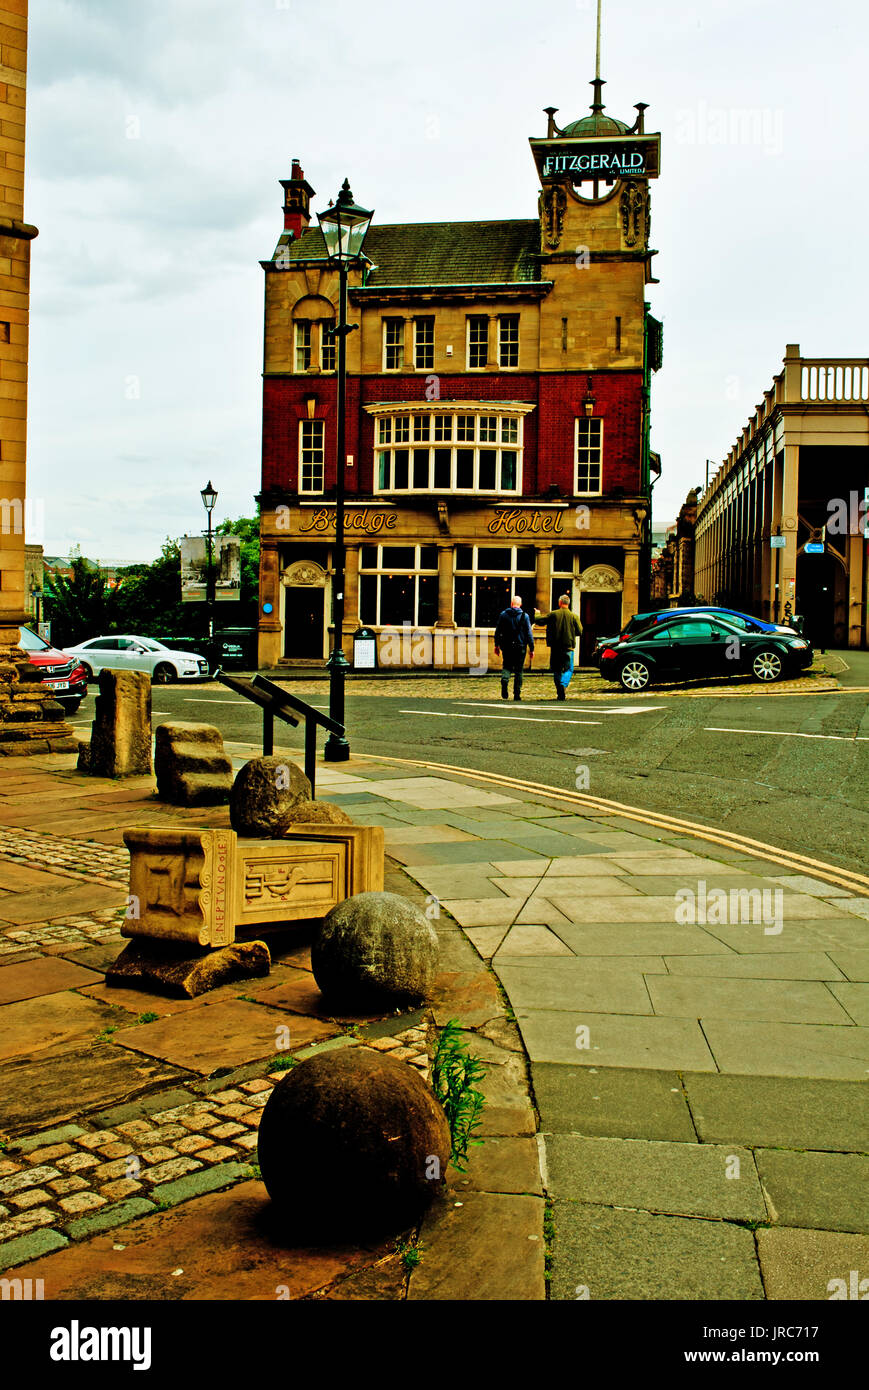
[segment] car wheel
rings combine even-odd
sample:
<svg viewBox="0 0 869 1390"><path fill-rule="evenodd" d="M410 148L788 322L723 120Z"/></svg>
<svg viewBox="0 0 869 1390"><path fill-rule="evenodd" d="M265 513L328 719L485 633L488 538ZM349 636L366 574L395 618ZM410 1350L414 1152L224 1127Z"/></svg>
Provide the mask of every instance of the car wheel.
<svg viewBox="0 0 869 1390"><path fill-rule="evenodd" d="M625 663L619 674L620 683L625 690L633 692L645 689L649 684L651 677L650 669L644 661L633 659Z"/></svg>
<svg viewBox="0 0 869 1390"><path fill-rule="evenodd" d="M93 670L85 663L81 663L86 682L91 683L94 679Z"/></svg>
<svg viewBox="0 0 869 1390"><path fill-rule="evenodd" d="M61 701L67 715L73 715L77 713L81 703L81 698L69 701Z"/></svg>
<svg viewBox="0 0 869 1390"><path fill-rule="evenodd" d="M752 670L757 680L766 683L774 681L781 677L783 668L780 656L773 650L763 650L755 656L752 663Z"/></svg>
<svg viewBox="0 0 869 1390"><path fill-rule="evenodd" d="M163 684L171 683L175 678L176 673L172 666L166 663L160 663L155 669L152 676L152 683Z"/></svg>

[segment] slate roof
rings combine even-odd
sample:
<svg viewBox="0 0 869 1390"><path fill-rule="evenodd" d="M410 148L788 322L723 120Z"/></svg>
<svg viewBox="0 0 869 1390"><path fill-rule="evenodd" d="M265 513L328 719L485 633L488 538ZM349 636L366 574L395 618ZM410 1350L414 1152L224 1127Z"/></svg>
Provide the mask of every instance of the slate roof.
<svg viewBox="0 0 869 1390"><path fill-rule="evenodd" d="M539 277L540 229L537 219L491 222L372 225L365 240L364 253L377 267L369 272L365 284L373 289L395 286L535 283ZM319 227L310 227L298 240L280 243L286 247L283 253L289 263L324 260L326 247Z"/></svg>

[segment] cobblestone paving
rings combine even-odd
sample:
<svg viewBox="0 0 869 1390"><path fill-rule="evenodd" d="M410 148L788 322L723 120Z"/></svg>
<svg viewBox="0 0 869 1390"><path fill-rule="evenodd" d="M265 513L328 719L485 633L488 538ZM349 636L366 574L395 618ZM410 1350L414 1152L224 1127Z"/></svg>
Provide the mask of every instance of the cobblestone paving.
<svg viewBox="0 0 869 1390"><path fill-rule="evenodd" d="M14 862L38 866L47 870L58 870L66 874L88 881L123 883L128 882L130 861L128 849L87 842L74 838L17 829L13 830L0 829L0 854Z"/></svg>
<svg viewBox="0 0 869 1390"><path fill-rule="evenodd" d="M54 919L49 923L36 926L4 929L0 934L0 957L43 947L63 945L74 946L123 941L120 926L125 908L99 910L86 915Z"/></svg>
<svg viewBox="0 0 869 1390"><path fill-rule="evenodd" d="M277 1070L205 1096L103 1129L70 1124L40 1136L20 1137L0 1156L0 1268L4 1268L3 1246L37 1230L49 1230L69 1239L82 1239L130 1218L130 1199L136 1199L135 1215L145 1215L201 1193L204 1184L209 1189L249 1178L255 1157L259 1118L275 1084L285 1076L285 1070ZM394 1035L365 1041L368 1046L409 1062L429 1080L428 1028L422 1024ZM178 1183L196 1174L203 1175L191 1184ZM349 1046L364 1039L348 1039Z"/></svg>

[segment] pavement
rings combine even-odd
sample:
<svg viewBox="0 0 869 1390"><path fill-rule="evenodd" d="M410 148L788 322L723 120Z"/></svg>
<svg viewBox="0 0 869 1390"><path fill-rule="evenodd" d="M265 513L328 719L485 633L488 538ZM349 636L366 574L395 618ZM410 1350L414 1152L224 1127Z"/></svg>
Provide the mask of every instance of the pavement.
<svg viewBox="0 0 869 1390"><path fill-rule="evenodd" d="M120 830L132 824L226 824L226 808L186 813L155 802L150 778L113 783L75 775L72 758L58 755L0 762L0 1128L0 1262L24 1277L43 1278L48 1298L643 1299L827 1299L833 1281L869 1267L866 1077L869 1072L869 878L726 836L700 839L676 819L608 809L593 798L529 788L517 777L452 772L408 760L363 758L318 769L318 792L343 806L357 823L384 825L392 887L436 910L444 958L432 1009L398 1017L335 1019L324 1014L304 941L275 939L273 974L185 1002L107 988L101 974L120 946L127 872ZM289 1250L269 1224L268 1203L253 1162L258 1113L280 1073L275 1029L288 1024L292 1054L374 1041L426 1070L431 1026L457 1017L486 1065L483 1141L465 1174L455 1172L417 1231L368 1250Z"/></svg>

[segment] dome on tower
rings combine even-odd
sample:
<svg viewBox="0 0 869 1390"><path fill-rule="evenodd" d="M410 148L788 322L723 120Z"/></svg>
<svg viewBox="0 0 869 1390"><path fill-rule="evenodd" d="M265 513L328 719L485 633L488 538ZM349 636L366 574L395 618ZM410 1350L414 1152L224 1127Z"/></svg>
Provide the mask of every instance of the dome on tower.
<svg viewBox="0 0 869 1390"><path fill-rule="evenodd" d="M624 123L598 110L564 127L561 134L566 137L587 137L628 134L629 127Z"/></svg>

